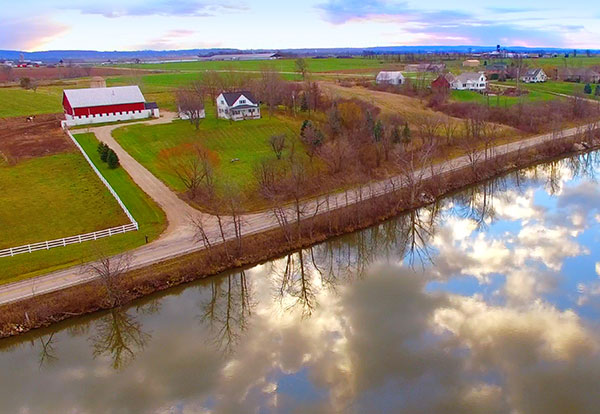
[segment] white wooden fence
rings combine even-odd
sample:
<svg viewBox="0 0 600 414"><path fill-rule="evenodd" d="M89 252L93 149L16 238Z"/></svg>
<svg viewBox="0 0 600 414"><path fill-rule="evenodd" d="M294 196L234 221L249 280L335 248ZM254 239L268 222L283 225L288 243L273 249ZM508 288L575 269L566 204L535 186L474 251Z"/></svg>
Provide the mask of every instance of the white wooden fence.
<svg viewBox="0 0 600 414"><path fill-rule="evenodd" d="M90 241L138 230L139 226L130 212L112 187L96 167L81 146L73 136L70 131L65 129L65 131L83 155L86 160L93 170L117 201L131 222L125 225L115 227L90 233L77 235L64 238L25 245L17 247L8 248L0 250L0 258L5 257L10 257L24 253L29 253L42 250L47 250L58 247L64 247L68 245L81 243L86 241Z"/></svg>

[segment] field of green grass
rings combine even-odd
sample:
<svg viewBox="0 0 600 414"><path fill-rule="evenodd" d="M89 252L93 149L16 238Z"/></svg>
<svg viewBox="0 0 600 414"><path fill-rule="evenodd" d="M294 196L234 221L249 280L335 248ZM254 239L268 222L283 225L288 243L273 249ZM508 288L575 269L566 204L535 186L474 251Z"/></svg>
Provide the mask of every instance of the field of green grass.
<svg viewBox="0 0 600 414"><path fill-rule="evenodd" d="M486 96L474 91L462 90L453 90L451 93L451 99L458 102L473 102L493 106L507 107L521 102L525 103L529 102L542 101L556 99L556 97L548 93L537 91L530 91L530 93L521 97L522 98L497 95L499 96Z"/></svg>
<svg viewBox="0 0 600 414"><path fill-rule="evenodd" d="M192 145L198 144L212 152L215 159L214 165L217 190L222 189L226 183L235 185L245 190L252 190L256 185L253 171L258 162L265 158L275 158L268 139L275 134L284 134L298 146L302 145L298 138L301 120L280 116L269 117L264 109L263 119L234 122L217 119L211 112L207 113L207 118L203 120L198 131L187 121L175 121L169 124L149 125L135 125L125 126L114 131L113 135L126 151L174 190L180 192L185 191L185 186L167 164L166 160L193 150ZM238 163L230 161L239 157ZM298 149L298 154L304 153Z"/></svg>
<svg viewBox="0 0 600 414"><path fill-rule="evenodd" d="M5 117L12 117L34 115L48 113L61 113L63 110L60 96L57 96L54 90L47 88L38 88L37 92L14 87L16 88L0 88L0 118Z"/></svg>
<svg viewBox="0 0 600 414"><path fill-rule="evenodd" d="M208 61L149 64L127 65L128 68L157 70L181 71L231 70L229 69L244 71L260 71L263 67L268 67L280 72L296 72L295 59L278 59L276 60L250 61ZM384 62L377 59L357 58L347 59L328 58L324 59L307 59L309 70L314 73L325 72L345 71L359 69L372 68L377 69L383 66Z"/></svg>
<svg viewBox="0 0 600 414"><path fill-rule="evenodd" d="M537 93L556 93L568 95L575 95L579 94L584 95L585 83L566 82L550 80L544 83L520 83L521 87ZM505 81L507 82L498 83L501 85L516 86L516 81ZM585 96L589 98L596 98L593 93ZM594 93L597 85L591 85Z"/></svg>
<svg viewBox="0 0 600 414"><path fill-rule="evenodd" d="M561 67L567 66L570 67L586 67L591 66L600 65L600 56L593 56L589 57L585 56L581 56L565 58L562 56L554 58L549 58L527 59L526 61L530 66L534 67L547 65L551 65Z"/></svg>
<svg viewBox="0 0 600 414"><path fill-rule="evenodd" d="M52 165L46 165L45 174L38 177L33 173L33 166L25 165L26 171L13 174L28 191L25 195L22 189L13 189L12 193L18 192L18 198L26 196L24 200L19 200L19 216L11 215L7 217L7 209L0 207L0 226L3 230L2 244L5 244L4 229L8 229L13 234L12 239L23 238L23 234L34 232L35 224L39 222L39 226L52 227L56 238L92 231L127 223L127 218L116 202L95 175L81 155L73 153L64 155L76 159L68 165L61 163L60 158ZM133 181L122 168L110 170L100 160L96 151L97 141L93 134L79 134L76 138L121 198L140 225L140 230L95 241L21 255L0 259L0 283L6 283L31 277L51 271L75 265L94 258L98 250L111 254L115 254L144 244L146 235L152 240L158 237L166 225L166 220L163 212ZM72 199L66 206L63 200L67 191L78 204L72 207ZM96 192L101 195L105 205L101 204L92 197ZM1 197L0 205L8 204L11 199ZM41 190L31 190L37 179L40 183L35 188L42 186ZM35 215L24 216L24 211L34 211ZM0 187L4 186L5 181L3 176L0 180ZM15 224L27 228L14 229ZM0 166L0 176L5 172ZM40 241L39 237L28 241ZM73 226L68 232L66 225ZM49 236L41 239L53 238Z"/></svg>
<svg viewBox="0 0 600 414"><path fill-rule="evenodd" d="M0 248L11 247L85 233L127 223L127 218L117 203L93 172L82 156L76 152L71 152L26 160L14 166L0 167L0 185L2 196L0 200L0 226L2 233Z"/></svg>

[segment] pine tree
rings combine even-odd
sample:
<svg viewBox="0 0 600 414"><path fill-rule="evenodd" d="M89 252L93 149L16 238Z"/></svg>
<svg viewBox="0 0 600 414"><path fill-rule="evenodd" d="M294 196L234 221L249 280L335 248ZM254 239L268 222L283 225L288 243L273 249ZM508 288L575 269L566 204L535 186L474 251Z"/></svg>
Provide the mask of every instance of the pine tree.
<svg viewBox="0 0 600 414"><path fill-rule="evenodd" d="M304 120L301 127L300 134L301 137L304 138L306 128L312 126L312 122L309 120Z"/></svg>
<svg viewBox="0 0 600 414"><path fill-rule="evenodd" d="M584 93L587 94L591 94L592 92L592 88L590 84L588 83L587 83L584 88Z"/></svg>
<svg viewBox="0 0 600 414"><path fill-rule="evenodd" d="M97 149L100 156L100 158L103 162L107 162L108 152L109 154L110 149L108 146L108 145L103 142L99 143L99 144Z"/></svg>
<svg viewBox="0 0 600 414"><path fill-rule="evenodd" d="M410 142L411 138L411 131L408 124L406 122L403 130L402 137L404 143L407 144Z"/></svg>
<svg viewBox="0 0 600 414"><path fill-rule="evenodd" d="M119 160L117 154L111 149L109 149L107 158L108 168L113 169L117 168L119 165Z"/></svg>
<svg viewBox="0 0 600 414"><path fill-rule="evenodd" d="M401 142L402 138L401 134L399 130L398 126L394 126L391 133L391 139L394 144L398 144Z"/></svg>
<svg viewBox="0 0 600 414"><path fill-rule="evenodd" d="M373 128L373 138L375 142L380 142L383 136L384 130L382 122L378 120Z"/></svg>

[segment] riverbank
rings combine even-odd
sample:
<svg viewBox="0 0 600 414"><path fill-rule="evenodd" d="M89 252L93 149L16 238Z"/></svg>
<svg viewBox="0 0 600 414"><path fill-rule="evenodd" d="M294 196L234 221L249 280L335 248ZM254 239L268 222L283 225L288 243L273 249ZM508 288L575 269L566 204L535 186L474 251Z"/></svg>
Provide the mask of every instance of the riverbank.
<svg viewBox="0 0 600 414"><path fill-rule="evenodd" d="M189 282L214 275L233 268L256 265L291 252L323 241L327 239L375 225L401 213L427 205L452 193L481 182L513 171L567 156L575 153L583 148L574 137L556 142L546 142L526 150L499 156L488 161L431 177L420 183L418 195L406 188L305 219L298 225L294 224L242 237L240 245L236 239L141 269L130 271L118 281L119 303L123 305L143 296ZM16 335L70 318L113 307L113 301L108 298L104 285L97 280L62 290L30 298L0 307L0 338ZM588 141L588 150L596 149L600 146L597 137L592 144Z"/></svg>

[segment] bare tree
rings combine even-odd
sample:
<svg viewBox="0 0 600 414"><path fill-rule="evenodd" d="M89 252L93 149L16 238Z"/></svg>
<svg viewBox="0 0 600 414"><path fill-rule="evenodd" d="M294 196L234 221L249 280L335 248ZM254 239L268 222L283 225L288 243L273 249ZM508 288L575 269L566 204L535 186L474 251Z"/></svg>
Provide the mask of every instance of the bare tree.
<svg viewBox="0 0 600 414"><path fill-rule="evenodd" d="M212 195L214 188L214 178L213 169L210 160L209 152L196 144L192 150L182 156L178 156L174 155L168 158L166 162L168 168L178 177L189 193L191 198L195 199L203 183L208 195Z"/></svg>
<svg viewBox="0 0 600 414"><path fill-rule="evenodd" d="M302 79L302 80L306 80L307 74L308 74L309 66L307 60L303 58L297 58L295 62L296 71L301 75Z"/></svg>
<svg viewBox="0 0 600 414"><path fill-rule="evenodd" d="M270 67L263 67L261 70L261 76L258 83L258 95L263 102L267 105L270 116L276 107L281 101L284 82L280 75Z"/></svg>
<svg viewBox="0 0 600 414"><path fill-rule="evenodd" d="M284 134L277 134L271 136L269 141L272 149L275 154L277 159L280 160L282 156L284 150L286 146L286 135Z"/></svg>
<svg viewBox="0 0 600 414"><path fill-rule="evenodd" d="M210 250L212 247L211 240L209 236L207 227L204 217L201 213L196 215L192 215L188 218L191 224L195 231L195 240L203 244L203 246Z"/></svg>
<svg viewBox="0 0 600 414"><path fill-rule="evenodd" d="M198 131L200 122L204 117L205 113L203 92L197 89L191 88L181 88L176 91L176 103L178 107L179 113L189 120L191 124L193 124Z"/></svg>
<svg viewBox="0 0 600 414"><path fill-rule="evenodd" d="M98 258L94 261L84 266L84 272L90 274L97 279L101 285L105 290L107 298L111 307L120 306L122 302L123 293L122 288L121 279L129 270L131 262L131 255L127 253L111 256L102 250L97 253Z"/></svg>

